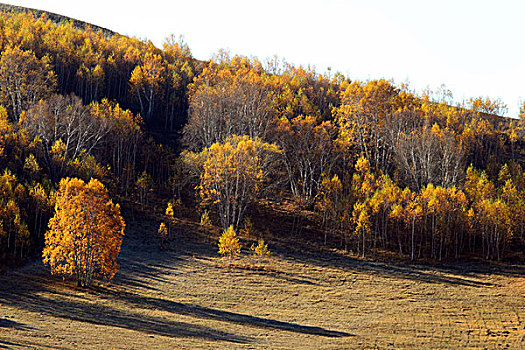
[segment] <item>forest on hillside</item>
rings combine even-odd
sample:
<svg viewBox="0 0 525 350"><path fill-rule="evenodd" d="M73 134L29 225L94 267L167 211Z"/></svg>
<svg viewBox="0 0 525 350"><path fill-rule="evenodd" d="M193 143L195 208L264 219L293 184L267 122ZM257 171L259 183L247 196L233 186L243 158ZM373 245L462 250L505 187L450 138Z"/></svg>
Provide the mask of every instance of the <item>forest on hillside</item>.
<svg viewBox="0 0 525 350"><path fill-rule="evenodd" d="M340 74L321 74L312 68L296 67L276 58L264 61L220 52L208 62L196 60L184 41L169 36L161 49L146 41L76 25L71 21L54 22L44 14L4 12L0 16L0 264L10 265L41 254L49 219L54 215L58 186L63 178L96 179L107 188L113 201L120 203L125 217L137 211L164 211L166 207L181 206L208 217L211 223L223 229L242 230L252 213L269 198L274 203L291 203L298 218L306 211L316 224L316 243L343 249L364 257L387 251L409 260L422 259L436 261L469 258L522 261L525 242L525 105L520 120L503 117L506 108L500 101L482 97L457 102L447 89L417 92L387 80L356 81Z"/></svg>

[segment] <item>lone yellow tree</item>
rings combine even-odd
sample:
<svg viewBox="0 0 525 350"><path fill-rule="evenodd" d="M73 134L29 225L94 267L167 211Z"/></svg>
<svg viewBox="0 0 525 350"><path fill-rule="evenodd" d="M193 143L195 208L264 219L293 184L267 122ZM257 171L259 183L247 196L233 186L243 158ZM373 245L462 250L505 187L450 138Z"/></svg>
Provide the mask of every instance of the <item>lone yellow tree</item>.
<svg viewBox="0 0 525 350"><path fill-rule="evenodd" d="M219 245L219 254L226 255L226 253L229 257L229 261L231 262L232 257L236 257L240 255L241 248L239 239L238 239L232 224L224 232L220 237L218 247Z"/></svg>
<svg viewBox="0 0 525 350"><path fill-rule="evenodd" d="M61 180L56 197L55 213L54 217L50 219L49 228L45 236L45 246L43 252L43 262L51 267L52 274L71 275L76 276L78 286L86 287L90 285L94 277L99 277L111 279L118 270L117 257L119 253L124 233L125 224L120 212L120 207L109 199L108 193L104 186L96 179L91 179L87 184L82 180L74 178L66 178Z"/></svg>

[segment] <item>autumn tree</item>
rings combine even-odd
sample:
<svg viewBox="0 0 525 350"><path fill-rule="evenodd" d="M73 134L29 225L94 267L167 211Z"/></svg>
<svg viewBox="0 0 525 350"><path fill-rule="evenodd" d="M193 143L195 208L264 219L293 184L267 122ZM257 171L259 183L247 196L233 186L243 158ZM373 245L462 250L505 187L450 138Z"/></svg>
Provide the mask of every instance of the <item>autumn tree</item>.
<svg viewBox="0 0 525 350"><path fill-rule="evenodd" d="M323 178L321 185L318 206L323 218L323 224L325 229L324 239L324 243L326 246L328 233L340 232L343 227L341 218L343 218L345 209L342 184L337 175L335 175L331 178L327 177Z"/></svg>
<svg viewBox="0 0 525 350"><path fill-rule="evenodd" d="M147 123L150 121L156 105L160 98L162 89L161 88L165 80L165 66L161 56L152 49L148 49L143 59L142 64L136 66L131 75L130 81L132 93L134 93L140 105L141 114Z"/></svg>
<svg viewBox="0 0 525 350"><path fill-rule="evenodd" d="M160 240L159 247L161 250L166 249L167 245L167 239L169 234L165 224L164 222L161 222L160 227L159 225L158 233Z"/></svg>
<svg viewBox="0 0 525 350"><path fill-rule="evenodd" d="M51 199L49 195L44 188L40 183L36 183L29 187L30 207L32 211L32 215L34 218L33 229L37 238L39 244L43 246L44 240L44 233L45 229L44 224L51 214L53 208Z"/></svg>
<svg viewBox="0 0 525 350"><path fill-rule="evenodd" d="M200 224L203 228L207 229L211 228L212 224L210 219L209 214L207 210L204 210L201 216L200 223Z"/></svg>
<svg viewBox="0 0 525 350"><path fill-rule="evenodd" d="M135 190L140 204L144 206L148 204L149 196L152 191L153 183L150 173L149 175L146 171L143 171L141 175L138 178L135 183Z"/></svg>
<svg viewBox="0 0 525 350"><path fill-rule="evenodd" d="M219 240L219 245L218 243L219 250L219 254L228 255L230 263L232 258L240 255L241 246L234 229L231 224L227 229L225 229Z"/></svg>
<svg viewBox="0 0 525 350"><path fill-rule="evenodd" d="M186 121L188 106L189 108L187 96L188 87L193 80L196 73L195 65L189 47L184 41L182 37L176 38L172 35L167 38L163 44L163 49L167 63L166 74L166 89L165 105L166 109L165 128L171 130L182 127Z"/></svg>
<svg viewBox="0 0 525 350"><path fill-rule="evenodd" d="M395 249L397 244L401 239L401 235L399 227L403 222L407 200L410 195L410 191L404 191L386 174L381 174L376 181L375 191L371 196L369 201L370 211L374 225L374 233L372 237L372 247L375 251L377 247ZM368 186L372 185L372 177L368 177L371 180L365 181L371 183ZM398 221L397 226L394 220ZM356 179L354 176L354 184ZM358 198L360 194L358 191Z"/></svg>
<svg viewBox="0 0 525 350"><path fill-rule="evenodd" d="M30 244L30 233L27 226L24 213L24 209L21 204L26 200L26 191L24 187L13 173L6 168L0 176L0 262L13 262L25 256Z"/></svg>
<svg viewBox="0 0 525 350"><path fill-rule="evenodd" d="M326 75L318 74L312 66L307 68L294 66L275 57L266 63L265 68L267 75L266 80L271 89L270 93L272 110L276 117L291 119L300 115L308 115L313 116L322 121L332 119L332 108L340 106L340 98L339 94L340 86L349 83L342 75L337 74L333 77Z"/></svg>
<svg viewBox="0 0 525 350"><path fill-rule="evenodd" d="M357 243L357 252L364 258L370 244L367 247L367 241L369 244L369 236L372 232L371 211L371 205L370 200L376 189L376 176L371 170L370 162L363 155L355 162L355 172L352 181L352 186L355 192L356 200L353 205L352 216L352 222L354 225L354 233Z"/></svg>
<svg viewBox="0 0 525 350"><path fill-rule="evenodd" d="M139 115L135 115L131 111L121 108L119 104L113 103L104 98L101 102L94 102L89 105L89 110L92 117L92 122L100 125L97 132L103 136L97 144L93 147L98 158L105 161L110 165L112 173L118 186L127 194L132 188L137 169L140 147L143 140L143 134L142 130L143 122ZM109 126L109 131L104 127Z"/></svg>
<svg viewBox="0 0 525 350"><path fill-rule="evenodd" d="M341 97L341 106L334 110L337 122L341 128L344 135L352 141L351 143L356 145L358 152L366 157L375 169L383 169L388 163L388 152L389 150L386 131L386 121L389 115L396 110L396 100L399 92L390 82L383 80L375 80L365 83L357 81L351 83L340 93Z"/></svg>
<svg viewBox="0 0 525 350"><path fill-rule="evenodd" d="M204 161L200 178L199 193L202 200L202 205L214 208L218 213L223 229L227 229L232 224L234 229L238 228L240 223L249 204L255 202L268 185L276 156L280 151L276 145L267 143L257 139L253 140L246 136L233 136L224 143L216 143L202 152Z"/></svg>
<svg viewBox="0 0 525 350"><path fill-rule="evenodd" d="M168 222L168 236L171 236L171 228L173 224L175 221L173 205L171 202L169 202L165 211L165 215Z"/></svg>
<svg viewBox="0 0 525 350"><path fill-rule="evenodd" d="M505 103L499 99L493 99L486 97L487 98L480 97L475 98L469 98L468 105L469 109L479 114L488 114L502 116L505 114L508 109Z"/></svg>
<svg viewBox="0 0 525 350"><path fill-rule="evenodd" d="M105 187L97 180L93 179L87 183L75 178L66 178L61 180L56 197L55 214L49 222L49 228L45 236L45 246L43 252L43 261L51 267L52 274L69 275L75 276L78 286L88 287L92 282L93 278L98 277L111 279L118 270L117 257L119 253L124 233L125 225L120 213L120 206L112 202Z"/></svg>

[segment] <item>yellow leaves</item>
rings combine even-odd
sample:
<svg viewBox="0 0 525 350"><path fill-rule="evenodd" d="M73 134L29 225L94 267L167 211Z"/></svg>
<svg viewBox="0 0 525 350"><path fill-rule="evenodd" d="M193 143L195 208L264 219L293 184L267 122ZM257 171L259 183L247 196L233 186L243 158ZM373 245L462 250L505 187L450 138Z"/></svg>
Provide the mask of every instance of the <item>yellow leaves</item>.
<svg viewBox="0 0 525 350"><path fill-rule="evenodd" d="M391 208L391 209L388 215L389 215L390 218L397 220L402 220L404 216L404 210L403 206L397 203L395 203Z"/></svg>
<svg viewBox="0 0 525 350"><path fill-rule="evenodd" d="M470 109L480 114L493 114L502 116L507 111L507 107L500 99L493 100L487 97L488 98L477 97L479 98L471 98L469 101Z"/></svg>
<svg viewBox="0 0 525 350"><path fill-rule="evenodd" d="M467 170L467 175L465 183L465 190L469 196L470 201L479 202L485 198L493 197L495 193L495 187L493 183L489 180L485 172L481 172L477 170L470 166Z"/></svg>
<svg viewBox="0 0 525 350"><path fill-rule="evenodd" d="M65 160L66 152L67 154L67 149L65 143L61 140L63 139L58 139L52 146L50 152L51 155L55 161L59 162L63 162Z"/></svg>
<svg viewBox="0 0 525 350"><path fill-rule="evenodd" d="M212 225L209 215L208 211L206 210L205 209L202 215L201 214L200 225L205 228L210 228Z"/></svg>
<svg viewBox="0 0 525 350"><path fill-rule="evenodd" d="M519 130L521 129L519 123L517 127L515 127L513 122L511 121L509 125L508 136L509 134L509 139L511 143L515 143L519 140L518 131Z"/></svg>
<svg viewBox="0 0 525 350"><path fill-rule="evenodd" d="M253 255L257 260L261 260L265 258L270 256L270 252L267 245L261 237L258 241L257 245L253 244L250 248L251 252L252 251Z"/></svg>
<svg viewBox="0 0 525 350"><path fill-rule="evenodd" d="M319 204L322 211L326 213L330 212L335 213L339 208L343 189L342 184L337 175L335 175L331 178L325 176L322 181L319 196Z"/></svg>
<svg viewBox="0 0 525 350"><path fill-rule="evenodd" d="M174 217L174 212L173 207L171 202L169 202L166 209L165 214L168 218L173 219Z"/></svg>
<svg viewBox="0 0 525 350"><path fill-rule="evenodd" d="M219 254L225 255L229 255L230 261L232 257L236 257L240 255L241 246L234 229L231 224L223 233L219 239L219 245L218 243L219 250Z"/></svg>
<svg viewBox="0 0 525 350"><path fill-rule="evenodd" d="M439 139L443 139L443 133L441 129L437 123L434 123L431 129L431 133L438 137Z"/></svg>
<svg viewBox="0 0 525 350"><path fill-rule="evenodd" d="M23 169L33 175L36 174L41 171L41 168L36 160L35 155L31 154L25 159Z"/></svg>
<svg viewBox="0 0 525 350"><path fill-rule="evenodd" d="M189 87L189 118L188 123L185 127L185 136L194 149L202 149L202 147L209 147L216 142L224 142L226 138L232 135L248 135L252 138L264 138L268 130L273 116L270 109L271 105L268 88L261 75L253 65L251 61L235 57L231 60L228 56L223 64L210 63Z"/></svg>
<svg viewBox="0 0 525 350"><path fill-rule="evenodd" d="M23 50L18 46L7 46L2 51L0 58L0 98L4 104L8 107L14 119L18 120L21 112L39 100L48 96L56 89L56 77L50 65L50 60L46 55L39 60L32 51Z"/></svg>
<svg viewBox="0 0 525 350"><path fill-rule="evenodd" d="M45 246L43 250L43 260L45 264L50 264L52 274L76 275L79 285L88 286L94 277L112 278L119 268L116 262L124 233L125 224L120 214L120 207L110 200L106 189L98 180L92 179L86 184L83 180L66 178L61 180L56 197L55 214L49 223L49 228L45 236Z"/></svg>
<svg viewBox="0 0 525 350"><path fill-rule="evenodd" d="M225 219L224 215L220 215L224 228L241 219L237 216L242 213L248 202L259 194L273 156L280 151L275 144L269 144L257 139L253 140L246 136L233 136L224 143L215 143L207 150L203 151L205 158L198 188L203 204L216 206L220 212L224 211L234 215Z"/></svg>
<svg viewBox="0 0 525 350"><path fill-rule="evenodd" d="M150 175L145 171L143 171L143 172L136 181L135 186L138 193L140 203L143 204L147 203L149 193L152 191L153 181Z"/></svg>
<svg viewBox="0 0 525 350"><path fill-rule="evenodd" d="M368 203L364 202L358 202L354 204L353 213L353 221L355 225L355 233L357 234L364 233L368 233L370 230L370 216L369 212Z"/></svg>
<svg viewBox="0 0 525 350"><path fill-rule="evenodd" d="M0 105L0 136L2 136L11 133L13 130L12 126L8 119L8 116L6 108L4 106Z"/></svg>
<svg viewBox="0 0 525 350"><path fill-rule="evenodd" d="M162 84L164 78L165 66L164 68L162 57L158 54L153 53L150 49L144 56L142 65L136 66L131 75L130 82L134 88L138 89L142 86L150 86L156 89Z"/></svg>
<svg viewBox="0 0 525 350"><path fill-rule="evenodd" d="M166 226L163 221L159 226L158 233L161 238L166 238L168 235L168 231Z"/></svg>
<svg viewBox="0 0 525 350"><path fill-rule="evenodd" d="M370 164L368 160L364 156L360 156L356 162L355 167L356 172L361 173L365 173L370 172Z"/></svg>

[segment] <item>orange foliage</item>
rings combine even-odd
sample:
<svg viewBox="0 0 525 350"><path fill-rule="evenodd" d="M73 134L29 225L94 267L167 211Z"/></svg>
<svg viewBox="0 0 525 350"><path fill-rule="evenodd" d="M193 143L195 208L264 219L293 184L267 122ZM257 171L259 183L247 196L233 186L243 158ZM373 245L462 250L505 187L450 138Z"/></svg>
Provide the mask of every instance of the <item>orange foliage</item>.
<svg viewBox="0 0 525 350"><path fill-rule="evenodd" d="M109 199L107 191L99 181L93 179L87 183L78 179L65 178L61 181L56 197L55 214L49 223L49 228L45 236L45 246L43 252L43 261L50 266L52 274L69 275L75 276L78 284L85 287L90 285L94 277L112 278L118 270L117 258L124 234L125 223L120 214L120 207Z"/></svg>

